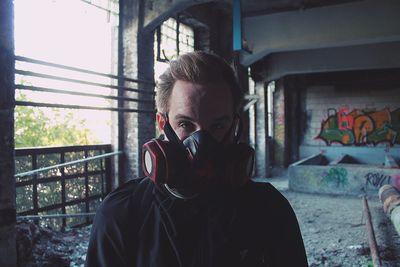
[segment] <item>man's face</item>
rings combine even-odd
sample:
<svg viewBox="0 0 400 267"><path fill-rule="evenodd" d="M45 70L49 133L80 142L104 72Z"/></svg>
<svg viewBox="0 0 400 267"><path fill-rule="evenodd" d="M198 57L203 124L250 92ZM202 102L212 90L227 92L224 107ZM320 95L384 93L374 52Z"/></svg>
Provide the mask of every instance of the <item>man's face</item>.
<svg viewBox="0 0 400 267"><path fill-rule="evenodd" d="M169 102L168 118L170 123L180 140L183 140L195 131L204 130L208 131L219 143L223 138L231 128L233 121L233 99L229 88L226 83L215 83L206 85L202 85L178 80L175 84L172 90ZM164 130L165 122L164 117L158 113L157 116L157 122L160 130Z"/></svg>

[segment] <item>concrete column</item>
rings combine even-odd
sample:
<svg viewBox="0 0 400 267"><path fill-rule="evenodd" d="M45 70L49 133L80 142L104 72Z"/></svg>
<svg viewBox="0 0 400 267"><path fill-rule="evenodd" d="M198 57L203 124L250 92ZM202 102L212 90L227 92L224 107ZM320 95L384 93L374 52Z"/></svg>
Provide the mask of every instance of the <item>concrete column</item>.
<svg viewBox="0 0 400 267"><path fill-rule="evenodd" d="M274 112L274 119L273 117L274 125L274 167L281 168L285 167L286 161L285 157L286 149L286 133L287 129L286 129L285 98L285 90L283 80L276 81L276 87L274 95L274 102L273 100L274 106L273 108Z"/></svg>
<svg viewBox="0 0 400 267"><path fill-rule="evenodd" d="M2 0L0 3L0 266L5 267L17 266L16 239L16 231L15 227L16 219L15 187L14 172L14 78L14 45L13 22L13 0Z"/></svg>
<svg viewBox="0 0 400 267"><path fill-rule="evenodd" d="M145 32L140 30L138 37L138 78L143 80L152 81L154 80L154 32ZM138 176L144 176L141 165L141 153L143 144L155 137L155 112L153 113L138 113L137 129L138 127L137 144L135 147L135 159L138 164L137 173ZM151 103L147 102L142 102L138 104L139 109L148 110L155 110L155 102ZM154 92L154 85L150 84L140 84L139 89L150 92ZM141 94L139 99L146 100L154 100L154 95Z"/></svg>
<svg viewBox="0 0 400 267"><path fill-rule="evenodd" d="M121 0L120 5L123 16L121 25L122 29L123 65L123 74L127 77L152 81L154 74L154 61L153 48L154 36L152 32L142 32L145 1L135 0ZM123 148L124 152L122 168L119 172L119 182L121 183L131 179L136 178L142 175L141 166L141 150L143 143L154 137L155 133L154 122L154 114L144 113L125 113L124 118L124 125ZM124 107L135 109L154 109L154 105L134 102L130 102ZM148 84L137 84L129 82L124 85L144 90L153 91L153 86ZM151 99L151 96L144 94L140 94L133 92L126 92L124 96L141 99Z"/></svg>
<svg viewBox="0 0 400 267"><path fill-rule="evenodd" d="M270 176L269 168L270 164L268 140L268 126L267 107L267 103L265 85L264 81L256 81L255 84L255 94L259 97L256 103L255 108L256 129L255 138L255 150L256 154L255 161L255 176L258 178L266 178Z"/></svg>

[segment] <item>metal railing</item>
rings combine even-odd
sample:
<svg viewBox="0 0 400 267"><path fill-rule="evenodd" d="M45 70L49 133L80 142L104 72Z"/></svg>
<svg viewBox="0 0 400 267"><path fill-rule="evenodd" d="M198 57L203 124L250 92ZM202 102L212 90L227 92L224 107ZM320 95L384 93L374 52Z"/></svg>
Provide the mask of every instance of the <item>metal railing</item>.
<svg viewBox="0 0 400 267"><path fill-rule="evenodd" d="M80 221L79 217L85 219L88 224L97 205L111 189L111 165L110 156L121 154L120 152L111 152L111 146L68 146L70 147L20 149L16 150L16 177L18 220L27 219L41 220L49 217L53 221L62 220L62 227ZM14 102L18 106L96 110L104 110L118 112L118 147L123 147L123 114L127 112L148 113L155 113L154 104L154 81L141 80L64 65L15 55L16 67L15 74L24 78L16 80L15 89L36 92L57 94L62 101L64 95L71 95L109 100L105 106L91 106L86 103L82 105L63 101L54 102L42 100L34 101L22 99ZM100 165L100 169L89 169L97 160ZM81 154L79 161L70 157L74 154ZM91 155L91 153L99 153L99 155ZM99 177L91 181L92 177ZM46 165L42 161L47 161ZM75 217L79 219L71 220Z"/></svg>
<svg viewBox="0 0 400 267"><path fill-rule="evenodd" d="M54 221L50 225L60 228L90 223L91 218L100 202L110 192L112 187L111 166L111 157L119 154L122 152L111 152L111 145L89 145L85 146L73 146L15 149L17 204L18 220L26 219L59 218L61 223Z"/></svg>
<svg viewBox="0 0 400 267"><path fill-rule="evenodd" d="M16 69L15 73L19 75L40 78L76 84L86 85L92 87L113 89L118 91L117 95L110 95L80 92L79 90L67 90L59 88L51 88L40 86L36 86L21 84L15 84L15 89L24 90L55 93L63 95L78 95L88 97L92 97L119 101L118 106L116 107L105 107L65 104L48 103L27 101L15 101L15 105L27 106L80 109L100 110L104 110L126 112L132 112L155 113L154 106L154 90L146 90L125 86L115 84L122 81L124 83L146 84L154 87L155 83L151 81L136 79L110 74L93 71L75 67L33 59L16 55L15 58L16 62L22 62L49 67L70 71L80 74L85 74L94 75L95 77L110 78L112 82L108 83L95 82L91 80L78 79L69 77L65 77L56 75L29 70ZM148 103L151 108L146 109L140 108L124 108L121 102L125 102ZM136 98L123 96L123 92L131 92L143 95L147 95L147 97L140 97Z"/></svg>

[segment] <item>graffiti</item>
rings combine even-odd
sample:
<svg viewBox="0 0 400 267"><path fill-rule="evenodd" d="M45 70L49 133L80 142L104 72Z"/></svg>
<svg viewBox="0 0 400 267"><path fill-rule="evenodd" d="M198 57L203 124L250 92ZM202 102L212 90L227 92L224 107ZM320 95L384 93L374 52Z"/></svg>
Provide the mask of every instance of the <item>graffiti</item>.
<svg viewBox="0 0 400 267"><path fill-rule="evenodd" d="M371 186L375 188L380 188L382 185L391 183L391 176L380 173L367 173L365 176L367 186Z"/></svg>
<svg viewBox="0 0 400 267"><path fill-rule="evenodd" d="M378 111L363 111L356 109L350 112L347 107L341 107L338 112L334 109L328 109L328 118L321 123L321 129L319 134L315 139L321 139L326 142L327 146L333 143L339 143L345 145L375 145L379 143L385 142L391 146L395 144L400 144L400 108L397 109L391 112L388 108Z"/></svg>
<svg viewBox="0 0 400 267"><path fill-rule="evenodd" d="M325 175L323 178L322 182L329 185L333 185L339 188L340 187L344 187L348 184L347 171L345 168L331 168Z"/></svg>
<svg viewBox="0 0 400 267"><path fill-rule="evenodd" d="M348 111L349 111L347 107L341 107L337 115L338 117L338 127L340 130L353 129L354 119L351 115L347 115Z"/></svg>

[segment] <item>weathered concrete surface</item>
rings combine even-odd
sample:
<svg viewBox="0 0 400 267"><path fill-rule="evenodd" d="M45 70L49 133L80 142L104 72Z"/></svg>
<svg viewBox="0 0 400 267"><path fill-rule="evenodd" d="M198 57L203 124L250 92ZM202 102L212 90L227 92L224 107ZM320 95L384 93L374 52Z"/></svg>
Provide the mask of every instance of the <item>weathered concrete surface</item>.
<svg viewBox="0 0 400 267"><path fill-rule="evenodd" d="M13 16L13 0L2 0L0 3L0 266L5 267L16 266L17 262L15 222L16 218L14 168L14 116L13 112L14 108L14 59Z"/></svg>
<svg viewBox="0 0 400 267"><path fill-rule="evenodd" d="M289 181L289 188L295 191L317 193L356 195L364 194L375 195L378 193L378 189L383 185L388 184L398 185L400 181L400 168L388 168L383 165L368 165L351 163L339 163L332 166L327 160L321 164L315 159L322 156L317 155L290 165L288 169Z"/></svg>

